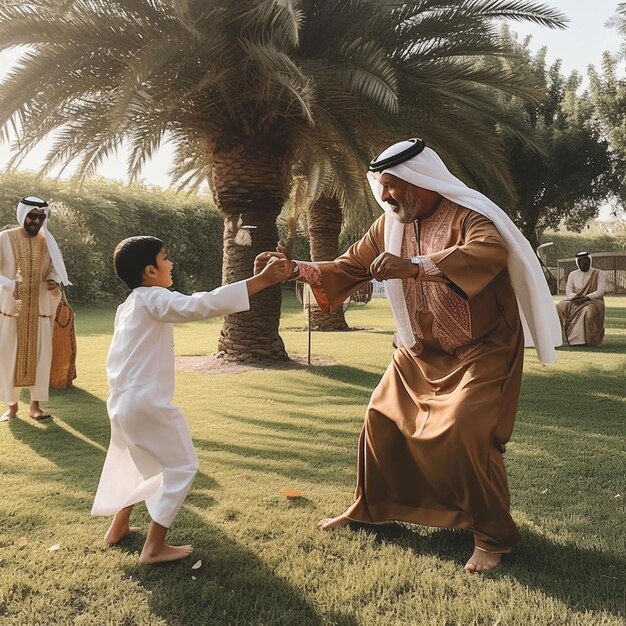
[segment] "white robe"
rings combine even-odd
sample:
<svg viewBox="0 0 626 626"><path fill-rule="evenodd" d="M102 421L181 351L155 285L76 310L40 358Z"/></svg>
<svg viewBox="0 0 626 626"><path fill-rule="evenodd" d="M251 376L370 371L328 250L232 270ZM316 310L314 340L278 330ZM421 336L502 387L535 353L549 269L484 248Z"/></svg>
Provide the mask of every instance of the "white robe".
<svg viewBox="0 0 626 626"><path fill-rule="evenodd" d="M16 302L13 295L15 289L17 268L8 231L1 231L0 236L0 355L2 355L2 365L0 369L0 402L18 402L22 388L14 387L15 375L15 364L17 352L17 333ZM52 335L54 318L61 295L58 289L49 291L46 284L47 280L61 281L54 269L47 248L42 263L41 285L39 291L39 310L37 362L35 385L29 388L31 401L48 401L50 370L52 355Z"/></svg>
<svg viewBox="0 0 626 626"><path fill-rule="evenodd" d="M573 299L576 295L582 292L592 275L591 271L584 272L578 269L571 272L568 277L566 289L566 298L569 300ZM589 299L602 299L606 292L606 275L604 271L599 271L597 282L597 289L589 294L586 294Z"/></svg>
<svg viewBox="0 0 626 626"><path fill-rule="evenodd" d="M152 520L165 527L170 526L182 504L199 466L187 424L181 411L172 404L175 376L173 338L173 323L188 322L249 310L249 300L245 280L207 292L201 292L188 296L159 287L138 287L117 310L113 337L106 364L110 392L107 407L111 425L111 439L92 510L92 515L111 515L123 508L144 500Z"/></svg>

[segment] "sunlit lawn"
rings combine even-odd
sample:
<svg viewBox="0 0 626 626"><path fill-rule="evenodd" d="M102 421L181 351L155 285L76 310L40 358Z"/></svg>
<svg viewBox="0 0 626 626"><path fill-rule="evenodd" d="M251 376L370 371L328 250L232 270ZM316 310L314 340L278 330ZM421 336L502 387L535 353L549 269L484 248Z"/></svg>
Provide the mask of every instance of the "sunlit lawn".
<svg viewBox="0 0 626 626"><path fill-rule="evenodd" d="M607 299L607 335L602 348L561 348L557 366L540 366L531 350L526 353L525 379L515 433L507 454L513 512L524 540L498 571L483 577L466 575L461 568L472 548L469 534L444 530L403 527L344 529L328 535L315 529L319 517L340 512L351 502L355 478L356 446L367 400L391 356L392 322L385 300L347 311L348 323L365 331L313 335L313 354L332 364L288 370L262 370L227 375L177 374L176 402L188 417L202 469L172 530L171 541L194 544L194 555L188 560L151 569L137 564L144 533L115 548L106 548L101 540L109 520L88 516L109 437L104 366L114 309L78 309L78 376L74 390L53 393L47 407L58 417L44 425L24 418L0 429L0 625L262 625L355 624L494 625L624 625L626 553L626 399L626 298ZM220 321L176 327L176 351L182 355L210 354L216 345ZM291 296L286 296L282 335L290 353L306 354L307 338L300 309ZM301 490L303 498L289 500L281 492L289 486ZM149 522L143 505L137 507L137 521L145 528Z"/></svg>

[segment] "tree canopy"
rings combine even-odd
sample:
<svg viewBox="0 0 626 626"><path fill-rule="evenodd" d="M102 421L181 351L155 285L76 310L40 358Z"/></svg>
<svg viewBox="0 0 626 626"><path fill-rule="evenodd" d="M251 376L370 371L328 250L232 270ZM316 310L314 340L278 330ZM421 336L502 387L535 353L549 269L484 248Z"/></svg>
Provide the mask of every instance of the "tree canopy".
<svg viewBox="0 0 626 626"><path fill-rule="evenodd" d="M528 123L534 130L539 150L530 147L516 138L508 136L502 138L517 193L517 200L512 206L503 204L535 249L545 228L556 228L562 223L572 230L580 230L588 220L596 216L600 206L619 189L618 161L596 119L594 105L587 92L580 93L581 77L576 72L567 77L562 74L560 60L549 66L546 62L546 48L532 54L527 42L515 44L520 54L514 62L522 62L545 90L545 97L537 104L522 101L518 98L498 95L507 99L507 106L522 111Z"/></svg>

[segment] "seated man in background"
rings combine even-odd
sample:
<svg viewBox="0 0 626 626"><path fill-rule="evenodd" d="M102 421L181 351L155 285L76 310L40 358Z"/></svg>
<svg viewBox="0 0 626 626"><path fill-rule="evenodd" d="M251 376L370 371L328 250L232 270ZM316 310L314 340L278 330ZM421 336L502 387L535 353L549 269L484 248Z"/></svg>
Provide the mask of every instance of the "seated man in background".
<svg viewBox="0 0 626 626"><path fill-rule="evenodd" d="M605 306L603 297L606 291L606 278L604 272L591 266L591 255L586 252L581 252L576 255L576 263L579 269L572 271L568 277L566 289L566 299L558 302L556 306L562 328L563 342L573 346L580 345L597 346L601 345L604 334L604 324Z"/></svg>

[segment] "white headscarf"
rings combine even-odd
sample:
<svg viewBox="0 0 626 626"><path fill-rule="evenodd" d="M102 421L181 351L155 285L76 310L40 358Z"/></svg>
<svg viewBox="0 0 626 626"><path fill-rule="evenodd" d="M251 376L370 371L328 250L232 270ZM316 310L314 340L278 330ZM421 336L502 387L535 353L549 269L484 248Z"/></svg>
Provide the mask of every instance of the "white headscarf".
<svg viewBox="0 0 626 626"><path fill-rule="evenodd" d="M53 265L55 271L59 278L61 284L71 286L61 252L55 239L48 229L48 219L43 221L42 230ZM34 209L43 209L44 213L49 217L49 206L47 202L40 198L32 196L28 196L18 203L16 212L18 222L23 228L25 220L27 214Z"/></svg>
<svg viewBox="0 0 626 626"><path fill-rule="evenodd" d="M433 191L464 207L482 214L493 222L508 247L508 269L519 306L526 346L535 346L540 360L545 363L556 361L555 347L562 344L560 323L549 289L538 260L530 244L503 210L481 193L470 188L450 172L435 151L427 147L422 152L406 161L383 170L379 174L387 173L419 187ZM385 249L395 254L399 254L404 228L389 205L381 200L382 186L379 182L379 175L369 172L368 178L374 197L386 213L385 236ZM415 343L400 279L387 280L387 291L402 343L410 348ZM376 160L381 160L412 146L411 142L406 141L395 144L383 152Z"/></svg>
<svg viewBox="0 0 626 626"><path fill-rule="evenodd" d="M589 268L590 271L592 267L592 259L591 255L587 252L579 252L581 253L577 253L575 260L575 261L578 268L579 270L580 268L579 262L581 258L589 258L590 263Z"/></svg>

